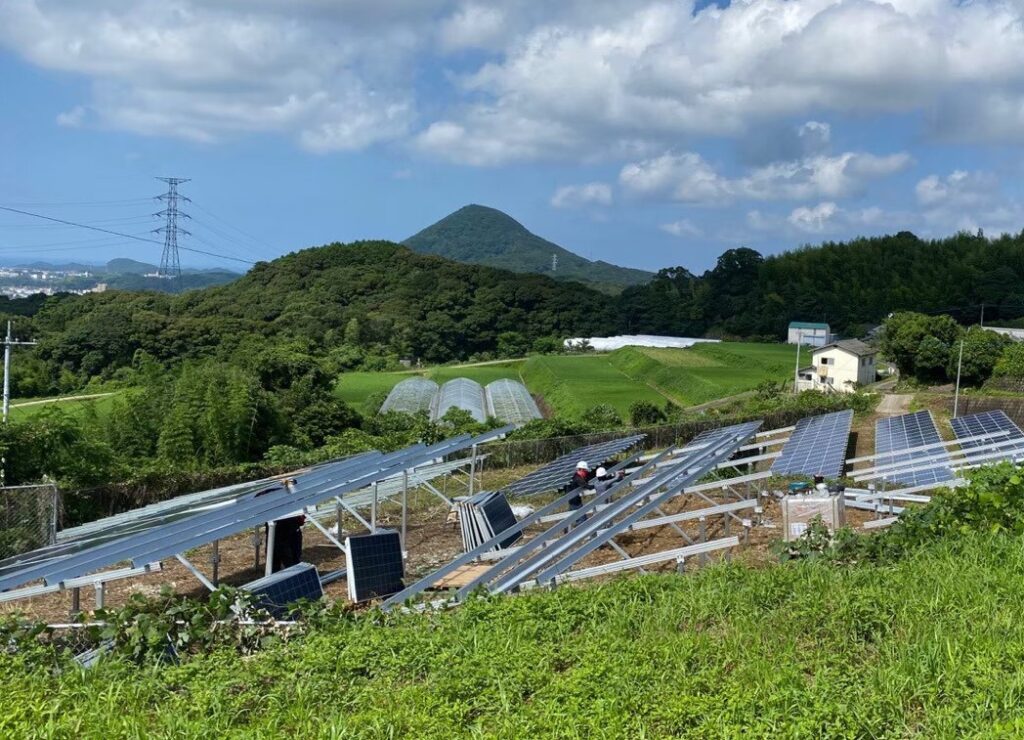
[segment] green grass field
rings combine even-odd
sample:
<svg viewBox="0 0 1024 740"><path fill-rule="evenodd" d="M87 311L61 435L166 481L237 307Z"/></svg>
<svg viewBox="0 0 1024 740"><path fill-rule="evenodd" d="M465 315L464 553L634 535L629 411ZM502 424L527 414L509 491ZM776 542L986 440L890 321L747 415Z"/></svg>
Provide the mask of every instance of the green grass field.
<svg viewBox="0 0 1024 740"><path fill-rule="evenodd" d="M424 369L418 373L442 383L454 377L469 377L483 384L505 377L522 380L534 395L540 397L551 411L558 415L575 416L598 404L610 404L625 418L632 403L643 400L661 406L668 400L680 406L693 406L751 390L765 380L781 381L791 377L796 348L779 344L723 343L698 345L688 349L665 349L627 348L610 353L556 356L536 356L523 360L477 366L447 366ZM344 401L359 407L373 394L387 391L411 373L358 373L345 373L338 380L337 393Z"/></svg>
<svg viewBox="0 0 1024 740"><path fill-rule="evenodd" d="M31 659L0 650L0 737L316 737L419 738L490 737L899 738L1020 737L1024 731L1024 620L1019 619L1024 593L1024 548L1020 536L967 534L925 548L893 564L834 567L821 560L752 569L737 564L712 566L686 576L650 575L470 603L455 610L382 619L376 614L336 619L299 638L243 658L227 648L174 663L141 667L117 658L87 670L35 665Z"/></svg>

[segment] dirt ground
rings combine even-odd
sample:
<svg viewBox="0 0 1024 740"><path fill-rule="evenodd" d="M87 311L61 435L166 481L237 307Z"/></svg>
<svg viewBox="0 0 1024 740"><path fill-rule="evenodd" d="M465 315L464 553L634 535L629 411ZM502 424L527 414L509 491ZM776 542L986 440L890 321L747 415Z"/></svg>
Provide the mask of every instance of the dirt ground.
<svg viewBox="0 0 1024 740"><path fill-rule="evenodd" d="M447 504L422 489L411 493L406 549L409 553L406 569L408 583L439 568L463 552L459 525L449 520ZM691 558L686 563L687 571L726 557L754 566L777 561L772 548L782 534L781 513L778 502L771 496L761 498L762 513L743 512L741 516L754 519L755 525L747 535L737 519L730 522L729 533L741 537L741 546L731 551ZM155 597L166 586L183 595L201 598L208 592L177 559L164 560L162 571L135 578L107 583L104 602L108 608L123 605L134 592ZM255 533L251 531L219 542L219 584L238 586L263 576L262 556L265 551L261 538L261 564L257 568L254 544ZM0 605L0 614L19 612L30 618L53 623L67 621L71 614L71 592L61 592ZM623 534L615 541L632 556L690 545L671 525ZM316 565L322 575L345 567L345 559L341 551L308 522L304 529L303 560ZM704 492L711 502L693 494L676 497L661 508L667 514L700 509L719 503L758 497L758 489L742 487L735 493L724 491ZM848 458L873 452L873 418L855 422ZM477 490L493 490L530 472L530 467L483 472ZM208 577L212 577L212 544L188 552L188 559ZM602 547L579 563L585 567L617 561L622 557L610 547ZM379 517L381 527L400 528L400 507L390 502L381 506ZM347 584L343 578L324 587L328 598L347 600ZM725 536L724 518L716 516L703 535L708 539ZM847 523L857 527L874 516L868 512L847 509ZM693 542L700 541L699 525L696 521L677 524ZM92 589L81 589L80 608L88 613L96 604ZM544 505L551 497L512 501L537 507ZM647 568L647 572L672 570L677 566L671 561ZM449 496L466 492L448 480L443 484ZM350 516L346 516L345 533L357 522ZM542 530L538 527L528 530L527 537Z"/></svg>

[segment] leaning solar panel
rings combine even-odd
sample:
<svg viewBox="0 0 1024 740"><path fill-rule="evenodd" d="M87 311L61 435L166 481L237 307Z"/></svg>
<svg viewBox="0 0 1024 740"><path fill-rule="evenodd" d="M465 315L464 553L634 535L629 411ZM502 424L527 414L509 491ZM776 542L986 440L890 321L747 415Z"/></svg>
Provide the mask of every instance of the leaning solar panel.
<svg viewBox="0 0 1024 740"><path fill-rule="evenodd" d="M518 522L505 495L500 492L496 492L482 503L481 508L490 526L491 531L496 535L514 526ZM502 540L500 546L505 549L522 537L522 533L518 532Z"/></svg>
<svg viewBox="0 0 1024 740"><path fill-rule="evenodd" d="M560 457L508 486L504 490L511 495L525 496L558 489L568 484L578 462L586 461L594 467L616 456L644 439L646 435L640 434L582 447Z"/></svg>
<svg viewBox="0 0 1024 740"><path fill-rule="evenodd" d="M691 451L700 447L712 446L727 438L736 437L747 440L758 430L763 422L759 420L724 427L720 427L706 430L685 445L682 451Z"/></svg>
<svg viewBox="0 0 1024 740"><path fill-rule="evenodd" d="M942 441L929 410L915 413L879 419L876 423L875 452L877 457L875 465L888 467L890 471L883 476L884 480L913 486L937 483L951 480L953 476L950 467L948 454L941 448L896 454L903 450L937 444Z"/></svg>
<svg viewBox="0 0 1024 740"><path fill-rule="evenodd" d="M352 601L357 603L393 594L403 589L404 565L399 532L391 530L379 530L372 534L346 537L346 574L349 596Z"/></svg>
<svg viewBox="0 0 1024 740"><path fill-rule="evenodd" d="M995 410L951 419L951 425L955 434L958 439L988 435L999 435L1005 433L1001 436L993 436L989 439L961 442L960 447L965 450L979 447L1007 442L1018 439L1024 439L1024 433L1006 414L1003 410Z"/></svg>
<svg viewBox="0 0 1024 740"><path fill-rule="evenodd" d="M486 392L489 415L507 423L524 424L532 420L542 418L539 408L527 389L521 382L504 378L492 382L486 386Z"/></svg>
<svg viewBox="0 0 1024 740"><path fill-rule="evenodd" d="M244 585L240 588L253 594L255 605L266 610L276 617L284 616L288 610L288 606L301 599L316 600L323 596L322 584L316 567L311 564L302 562Z"/></svg>
<svg viewBox="0 0 1024 740"><path fill-rule="evenodd" d="M485 422L487 417L485 396L482 386L477 382L467 378L455 378L445 383L441 388L436 398L432 414L433 421L441 420L451 408L458 408L469 412L473 419L479 422Z"/></svg>
<svg viewBox="0 0 1024 740"><path fill-rule="evenodd" d="M818 476L833 479L842 477L853 414L852 409L800 419L781 452L771 466L771 472L778 475L795 474Z"/></svg>
<svg viewBox="0 0 1024 740"><path fill-rule="evenodd" d="M380 409L380 413L397 412L412 414L422 411L429 411L439 388L437 383L426 378L414 377L402 381L393 387Z"/></svg>

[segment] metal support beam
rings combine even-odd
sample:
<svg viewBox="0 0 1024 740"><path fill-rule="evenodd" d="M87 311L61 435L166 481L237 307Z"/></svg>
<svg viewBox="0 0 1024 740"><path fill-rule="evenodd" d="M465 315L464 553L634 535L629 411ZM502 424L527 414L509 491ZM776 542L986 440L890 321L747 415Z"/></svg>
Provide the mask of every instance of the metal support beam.
<svg viewBox="0 0 1024 740"><path fill-rule="evenodd" d="M179 553L174 556L204 587L211 591L216 591L216 586L199 571L186 557Z"/></svg>
<svg viewBox="0 0 1024 740"><path fill-rule="evenodd" d="M265 570L263 575L268 576L273 573L273 563L275 554L276 526L276 521L270 521L267 525L267 537Z"/></svg>

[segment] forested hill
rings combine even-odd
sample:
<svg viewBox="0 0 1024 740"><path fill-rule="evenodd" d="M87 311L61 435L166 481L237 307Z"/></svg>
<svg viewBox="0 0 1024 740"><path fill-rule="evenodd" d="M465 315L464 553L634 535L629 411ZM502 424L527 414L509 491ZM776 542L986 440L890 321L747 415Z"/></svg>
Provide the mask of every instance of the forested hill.
<svg viewBox="0 0 1024 740"><path fill-rule="evenodd" d="M499 210L479 205L467 205L402 242L416 252L437 255L460 262L492 266L517 272L542 274L561 280L578 281L605 291L617 293L624 287L641 284L651 279L652 273L637 269L621 267L601 261L590 261L532 233L516 220ZM552 256L557 254L557 270L552 272Z"/></svg>
<svg viewBox="0 0 1024 740"><path fill-rule="evenodd" d="M98 294L53 297L23 328L40 339L39 356L51 367L63 367L84 378L128 365L139 349L164 362L211 356L249 361L253 355L275 347L297 355L335 355L339 365L357 364L369 357L414 357L435 363L495 351L501 341L510 351L522 353L543 338L549 346L563 336L608 332L616 327L613 299L581 285L559 283L542 276L518 274L426 256L389 242L363 242L306 249L257 266L231 284L175 295L111 291Z"/></svg>
<svg viewBox="0 0 1024 740"><path fill-rule="evenodd" d="M986 323L1024 315L1024 233L992 239L963 233L941 240L922 240L907 231L895 235L808 247L765 258L753 249L730 249L719 258L715 268L697 278L682 267L662 270L650 284L626 289L620 299L620 317L624 329L634 333L658 333L700 336L705 333L782 338L790 320L828 321L835 331L856 336L882 321L892 311L903 310L950 314L964 323L977 322L984 303Z"/></svg>

